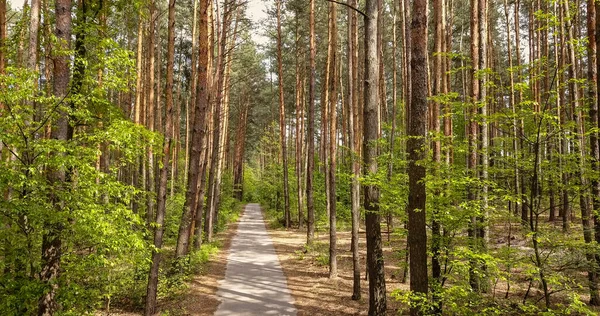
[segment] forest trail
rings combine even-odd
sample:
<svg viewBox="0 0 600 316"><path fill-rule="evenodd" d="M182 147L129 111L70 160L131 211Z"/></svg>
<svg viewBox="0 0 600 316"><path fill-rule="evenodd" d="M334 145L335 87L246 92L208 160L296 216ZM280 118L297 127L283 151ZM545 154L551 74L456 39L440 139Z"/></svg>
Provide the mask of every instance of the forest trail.
<svg viewBox="0 0 600 316"><path fill-rule="evenodd" d="M262 213L259 204L248 204L239 222L237 233L233 239L227 260L227 264L225 277L219 284L217 295L221 302L215 314L219 316L240 315L296 315L296 311L291 294L274 248L271 238L267 233Z"/></svg>

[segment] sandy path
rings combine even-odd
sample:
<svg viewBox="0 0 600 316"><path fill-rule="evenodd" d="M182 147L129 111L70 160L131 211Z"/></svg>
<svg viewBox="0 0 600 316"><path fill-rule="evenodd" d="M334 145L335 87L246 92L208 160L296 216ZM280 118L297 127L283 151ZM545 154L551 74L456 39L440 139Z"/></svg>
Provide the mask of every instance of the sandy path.
<svg viewBox="0 0 600 316"><path fill-rule="evenodd" d="M258 204L248 204L239 222L237 233L233 239L227 260L227 265L225 277L219 284L217 295L221 302L215 314L219 316L240 315L296 315L296 308L272 242L271 238L266 230L262 214Z"/></svg>

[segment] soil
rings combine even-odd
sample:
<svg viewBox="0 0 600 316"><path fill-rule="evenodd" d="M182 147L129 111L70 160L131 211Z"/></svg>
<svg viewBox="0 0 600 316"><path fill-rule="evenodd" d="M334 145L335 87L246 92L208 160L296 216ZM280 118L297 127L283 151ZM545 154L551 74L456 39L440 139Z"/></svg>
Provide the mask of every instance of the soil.
<svg viewBox="0 0 600 316"><path fill-rule="evenodd" d="M366 242L364 232L361 232L360 240L361 274L361 299L357 301L351 300L353 283L352 262L352 254L350 250L351 233L343 231L337 233L338 269L339 278L335 279L328 279L328 261L327 263L329 238L327 232L315 233L316 249L305 252L306 234L306 229L275 229L270 226L269 231L290 289L294 298L299 316L306 315L368 315L368 283L365 279ZM400 266L404 259L393 253L389 243L384 242L384 256L386 273L387 303L387 315L398 315L399 310L402 306L390 296L391 291L400 289L408 290L409 285L399 282L404 270ZM387 241L387 234L383 233L383 238Z"/></svg>

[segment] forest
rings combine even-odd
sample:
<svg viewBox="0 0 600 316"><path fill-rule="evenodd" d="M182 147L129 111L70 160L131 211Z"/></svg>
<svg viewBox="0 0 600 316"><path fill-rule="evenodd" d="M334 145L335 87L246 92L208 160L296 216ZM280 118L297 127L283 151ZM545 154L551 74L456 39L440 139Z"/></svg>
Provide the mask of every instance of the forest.
<svg viewBox="0 0 600 316"><path fill-rule="evenodd" d="M172 315L163 306L188 294L193 279L201 285L206 267L227 245L219 239L239 220L247 203L260 203L280 259L286 238L301 237L302 245L288 251L294 264L316 265L328 280L304 279L305 284L327 283L346 305L355 300L361 315L599 315L600 311L600 134L599 92L600 2L592 0L26 0L20 5L0 0L0 315L131 315ZM254 17L259 4L266 7L265 18ZM281 264L291 284L288 260ZM327 315L350 315L331 311Z"/></svg>

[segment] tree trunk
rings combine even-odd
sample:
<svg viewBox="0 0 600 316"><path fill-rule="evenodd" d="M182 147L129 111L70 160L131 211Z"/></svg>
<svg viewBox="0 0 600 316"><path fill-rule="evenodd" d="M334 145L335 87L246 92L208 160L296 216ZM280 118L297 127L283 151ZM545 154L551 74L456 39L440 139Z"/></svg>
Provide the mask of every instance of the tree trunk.
<svg viewBox="0 0 600 316"><path fill-rule="evenodd" d="M216 92L214 114L213 130L212 135L213 139L212 146L211 159L209 171L208 193L204 229L205 237L207 242L212 242L212 238L214 230L214 225L216 218L216 209L217 205L216 201L218 197L219 168L220 148L219 148L221 136L221 126L222 116L223 94L225 66L226 42L228 30L230 12L229 8L230 2L225 0L223 10L224 14L222 24L221 32L219 35L219 50L217 58L216 71Z"/></svg>
<svg viewBox="0 0 600 316"><path fill-rule="evenodd" d="M477 140L478 128L477 115L478 103L480 95L480 90L479 81L476 75L480 66L479 61L480 57L479 44L479 0L471 0L471 23L470 27L471 37L471 55L472 69L470 79L471 80L470 103L468 107L469 112L467 124L468 146L467 168L469 173L472 178L478 177L477 170ZM471 241L471 247L475 248L478 227L476 215L472 215L470 224L468 230L468 236ZM470 262L469 275L469 281L471 286L474 291L479 291L479 284L476 272L475 262ZM477 189L472 186L468 188L467 198L471 203L475 203L477 198Z"/></svg>
<svg viewBox="0 0 600 316"><path fill-rule="evenodd" d="M299 29L299 23L298 18L299 12L295 12L296 16L295 26L296 66L296 85L295 89L296 103L296 143L295 141L296 151L295 155L296 160L295 163L297 184L298 208L298 227L302 228L304 224L304 220L303 177L303 161L304 153L303 149L304 137L304 104L302 99L303 93L303 76L304 74L301 70L301 66L300 62L301 56L301 45Z"/></svg>
<svg viewBox="0 0 600 316"><path fill-rule="evenodd" d="M157 199L157 208L154 235L154 245L155 249L152 253L152 264L149 272L145 310L145 315L149 316L155 314L157 299L158 277L161 256L160 251L163 241L164 223L166 212L167 186L167 182L170 169L171 148L173 136L173 102L174 60L175 24L175 10L176 0L169 0L168 19L167 69L165 90L166 94L165 125L163 151L163 160L160 172L159 185Z"/></svg>
<svg viewBox="0 0 600 316"><path fill-rule="evenodd" d="M434 53L433 60L434 64L433 85L433 96L439 96L443 93L442 87L445 74L443 73L444 53L443 39L445 35L445 6L443 0L435 0L433 4L434 19L435 23ZM432 218L431 222L432 232L432 252L431 265L433 281L436 282L435 288L441 286L441 265L440 261L441 237L441 225L439 221L439 211L435 206L432 211ZM432 172L438 172L436 170L441 162L441 143L439 139L440 127L440 102L432 102L430 128L436 135L437 140L431 141L433 155L434 169ZM436 313L441 315L441 309L436 305ZM434 295L435 303L439 305L439 298Z"/></svg>
<svg viewBox="0 0 600 316"><path fill-rule="evenodd" d="M147 93L148 99L146 103L147 105L147 126L149 130L154 131L155 127L155 86L155 50L154 46L155 42L155 21L158 16L153 0L150 4L150 15L148 41L148 82ZM148 146L147 151L147 186L149 193L147 197L147 211L149 222L154 218L155 198L155 168L154 155L151 146Z"/></svg>
<svg viewBox="0 0 600 316"><path fill-rule="evenodd" d="M27 67L29 70L34 72L37 71L38 47L39 26L40 20L40 14L41 0L31 0L30 14L29 35L29 46Z"/></svg>
<svg viewBox="0 0 600 316"><path fill-rule="evenodd" d="M598 126L598 111L597 88L595 84L597 83L596 28L597 11L593 0L588 0L587 6L587 10L588 54L588 69L587 78L590 84L588 88L589 116L591 128ZM591 244L594 240L592 222L594 211L598 209L598 202L589 204L587 195L581 195L581 201L582 223L585 244ZM600 300L598 271L595 254L591 252L586 254L586 258L588 261L588 276L590 299L590 305L595 306L600 305ZM584 175L586 170L585 166L587 158L585 151L586 143L584 138L585 132L583 113L581 109L579 115L579 121L581 140L580 144L581 174L582 188L585 188L587 180ZM590 156L592 170L598 170L594 165L598 163L599 154L598 145L598 133L593 131L590 135ZM598 179L591 179L592 197L595 199L598 195Z"/></svg>
<svg viewBox="0 0 600 316"><path fill-rule="evenodd" d="M410 258L410 290L416 293L427 295L428 289L427 264L427 240L425 207L426 203L425 176L425 167L419 162L425 159L425 150L427 127L427 98L428 94L427 61L427 0L415 0L413 4L411 35L411 92L410 118L407 133L408 138L407 149L409 157L409 174L408 223L408 239ZM420 315L421 311L418 307L414 307L410 309L412 315Z"/></svg>
<svg viewBox="0 0 600 316"><path fill-rule="evenodd" d="M366 4L365 29L365 69L364 92L364 104L363 115L364 119L363 132L364 159L365 171L368 176L373 176L378 172L377 160L378 148L377 143L379 127L378 106L379 98L378 94L379 84L379 59L377 45L377 38L378 30L377 23L379 14L377 0L367 0ZM366 216L367 259L369 283L369 315L384 315L386 311L386 292L382 246L381 229L380 224L381 218L379 206L379 189L374 185L364 185L364 205Z"/></svg>
<svg viewBox="0 0 600 316"><path fill-rule="evenodd" d="M243 176L244 156L245 152L247 123L249 108L249 103L247 93L245 90L241 99L241 108L239 111L239 115L235 140L235 145L233 169L233 174L234 186L233 191L234 197L239 201L243 201Z"/></svg>
<svg viewBox="0 0 600 316"><path fill-rule="evenodd" d="M600 2L595 2L595 48L595 69L590 71L591 75L596 77L592 81L595 85L595 100L590 109L590 120L593 122L591 127L595 129L600 128L600 112L598 109L600 102L600 83L598 80L597 76L600 69L600 50L597 49L600 44L600 36L598 33L600 29L600 19L598 15L600 11ZM600 244L600 182L595 178L592 183L593 212L594 232L594 239L597 244ZM592 167L595 172L600 171L600 140L597 133L593 133L590 140L591 142ZM595 257L596 278L600 273L600 255L596 251ZM600 305L600 300L590 301L590 304L595 306ZM587 27L592 27L589 23Z"/></svg>
<svg viewBox="0 0 600 316"><path fill-rule="evenodd" d="M6 17L6 11L7 7L6 4L6 0L0 0L0 75L4 75L6 67L6 42L7 38ZM4 145L0 141L0 156L2 156L3 152ZM4 104L0 100L0 111L4 110ZM0 89L4 89L4 87L0 85Z"/></svg>
<svg viewBox="0 0 600 316"><path fill-rule="evenodd" d="M312 244L314 238L315 222L315 210L313 192L313 175L315 166L314 157L314 152L315 148L314 143L315 130L314 126L315 106L315 78L316 74L315 63L315 56L316 52L315 41L315 0L310 0L309 26L310 30L309 41L310 52L309 59L309 98L308 121L307 135L308 143L308 158L306 174L306 185L307 217L307 243L308 245Z"/></svg>
<svg viewBox="0 0 600 316"><path fill-rule="evenodd" d="M358 94L356 90L358 83L358 73L357 69L358 57L357 40L356 42L357 26L358 22L356 13L352 8L348 8L348 18L350 25L348 29L348 89L349 115L348 115L350 139L348 143L350 151L352 175L351 186L351 210L352 222L351 245L353 265L353 287L352 300L360 300L361 296L360 273L359 236L360 216L360 185L359 180L361 172L359 149L359 137L360 133L358 123ZM350 0L348 5L356 7L356 0Z"/></svg>
<svg viewBox="0 0 600 316"><path fill-rule="evenodd" d="M485 252L487 247L486 239L488 234L488 230L486 222L488 217L488 181L489 157L488 153L489 141L489 135L487 118L488 114L488 105L487 76L486 72L488 67L488 7L487 0L479 0L478 4L479 24L478 28L479 40L479 70L484 72L478 75L480 88L479 103L481 118L480 136L481 138L481 180L482 184L481 193L481 214L477 219L477 246L481 252ZM486 275L480 276L480 284L483 288L482 290L487 291L487 287ZM483 272L487 269L484 263L481 268Z"/></svg>
<svg viewBox="0 0 600 316"><path fill-rule="evenodd" d="M282 0L277 0L277 48L278 70L279 96L279 115L281 154L283 162L283 184L284 206L284 213L285 227L290 229L291 225L290 202L289 200L288 167L287 151L285 130L286 130L285 112L284 93L284 87L282 49L281 20L281 5Z"/></svg>
<svg viewBox="0 0 600 316"><path fill-rule="evenodd" d="M330 202L329 207L330 238L329 253L330 258L329 263L329 278L337 278L337 252L336 215L336 167L337 145L337 80L337 13L336 5L333 3L329 3L329 27L330 39L328 51L330 55L329 60L329 94L328 106L330 114L329 123L329 145L328 164L329 180L328 193Z"/></svg>
<svg viewBox="0 0 600 316"><path fill-rule="evenodd" d="M40 280L45 286L44 292L38 301L38 315L53 315L57 310L56 296L58 288L58 279L61 267L62 245L62 237L63 223L46 223L42 243L42 248ZM58 51L65 51L70 49L72 25L71 0L57 0L55 4L55 18L56 24L55 35L58 41ZM70 77L69 56L65 54L61 54L54 57L54 84L53 93L56 98L60 99L66 97L68 93ZM51 131L51 139L66 142L73 138L73 128L70 124L68 113L59 108L58 112L59 116ZM51 185L65 188L69 186L64 184L69 181L68 170L60 169L48 170L48 180ZM65 212L64 202L52 193L50 199L56 212Z"/></svg>
<svg viewBox="0 0 600 316"><path fill-rule="evenodd" d="M202 157L202 149L205 138L206 112L208 108L207 66L208 60L208 39L207 18L208 0L201 0L199 5L200 9L200 15L199 47L200 51L198 69L196 81L197 80L194 109L190 112L194 113L191 137L191 151L189 173L187 177L186 196L180 225L176 250L176 257L180 258L186 255L189 250L189 240L194 211L197 205L196 200L200 189L198 182L204 180L200 178L201 173Z"/></svg>

